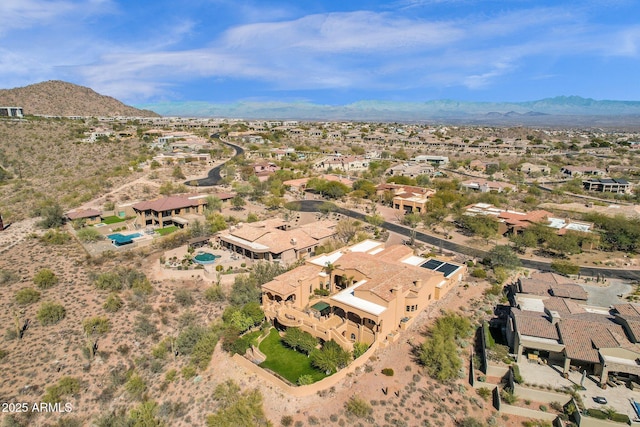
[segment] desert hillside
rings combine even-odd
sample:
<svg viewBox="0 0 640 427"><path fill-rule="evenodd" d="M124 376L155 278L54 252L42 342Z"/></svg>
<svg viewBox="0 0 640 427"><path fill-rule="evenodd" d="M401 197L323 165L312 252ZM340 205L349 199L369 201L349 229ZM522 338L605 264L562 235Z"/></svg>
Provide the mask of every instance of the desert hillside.
<svg viewBox="0 0 640 427"><path fill-rule="evenodd" d="M82 116L103 116L156 117L160 116L152 111L139 109L128 106L111 97L102 95L89 88L61 81L54 80L12 89L6 89L0 90L0 105L7 106L16 106L23 107L25 114L67 116L75 115Z"/></svg>

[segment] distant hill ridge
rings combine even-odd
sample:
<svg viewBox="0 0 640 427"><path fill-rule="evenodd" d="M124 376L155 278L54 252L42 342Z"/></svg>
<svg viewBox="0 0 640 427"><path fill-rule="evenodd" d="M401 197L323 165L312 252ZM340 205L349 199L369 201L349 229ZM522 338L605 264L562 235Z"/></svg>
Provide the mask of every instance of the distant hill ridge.
<svg viewBox="0 0 640 427"><path fill-rule="evenodd" d="M89 88L58 80L52 80L17 88L0 90L0 106L18 106L23 108L25 114L63 116L116 116L139 117L160 117L157 113L150 110L140 109L126 105L114 98L100 94Z"/></svg>
<svg viewBox="0 0 640 427"><path fill-rule="evenodd" d="M640 115L640 101L630 101L597 100L575 96L559 96L526 102L473 102L444 99L421 102L404 102L365 100L343 105L323 105L304 102L254 102L244 101L223 104L198 101L176 102L164 102L144 104L138 107L152 109L165 116L222 117L231 117L251 119L297 119L380 120L384 121L399 120L413 121L430 120L457 121L472 123L476 122L503 122L508 124L529 123L587 123L596 124L595 117L599 123L607 123L612 120L617 123L637 123Z"/></svg>

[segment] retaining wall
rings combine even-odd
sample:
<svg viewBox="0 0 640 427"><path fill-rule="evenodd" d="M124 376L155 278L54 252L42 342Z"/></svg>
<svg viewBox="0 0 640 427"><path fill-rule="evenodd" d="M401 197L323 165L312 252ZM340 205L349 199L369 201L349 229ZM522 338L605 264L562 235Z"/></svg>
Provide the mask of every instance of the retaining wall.
<svg viewBox="0 0 640 427"><path fill-rule="evenodd" d="M345 379L348 374L355 372L356 369L364 365L375 352L377 348L377 342L375 342L361 357L351 362L347 367L324 379L313 384L301 386L292 386L242 356L235 354L232 358L237 364L241 366L278 387L288 394L295 397L302 397L311 395L334 386Z"/></svg>

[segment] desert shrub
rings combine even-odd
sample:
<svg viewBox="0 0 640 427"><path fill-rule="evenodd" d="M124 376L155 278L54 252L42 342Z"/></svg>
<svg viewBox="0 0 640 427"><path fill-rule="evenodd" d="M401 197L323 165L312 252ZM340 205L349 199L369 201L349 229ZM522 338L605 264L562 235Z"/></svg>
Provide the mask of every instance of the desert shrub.
<svg viewBox="0 0 640 427"><path fill-rule="evenodd" d="M471 417L467 417L460 422L458 424L459 427L484 427L484 426L483 422L475 418Z"/></svg>
<svg viewBox="0 0 640 427"><path fill-rule="evenodd" d="M53 302L44 302L40 307L36 315L37 320L44 326L48 325L52 325L57 323L66 317L66 309L60 304Z"/></svg>
<svg viewBox="0 0 640 427"><path fill-rule="evenodd" d="M103 308L108 312L113 313L117 312L123 305L124 304L121 298L115 293L111 293L107 298L104 304L103 303Z"/></svg>
<svg viewBox="0 0 640 427"><path fill-rule="evenodd" d="M196 368L195 367L191 365L186 365L188 366L183 367L181 371L182 377L186 380L190 379L196 376L197 372Z"/></svg>
<svg viewBox="0 0 640 427"><path fill-rule="evenodd" d="M349 414L353 415L360 418L365 418L369 416L373 413L373 409L369 403L365 400L357 396L352 396L345 404L345 411Z"/></svg>
<svg viewBox="0 0 640 427"><path fill-rule="evenodd" d="M42 243L50 245L63 245L67 243L71 240L71 236L67 232L63 231L49 230L43 234L39 239Z"/></svg>
<svg viewBox="0 0 640 427"><path fill-rule="evenodd" d="M286 415L281 417L281 421L280 422L281 426L285 427L289 427L292 426L294 421L292 416L288 415Z"/></svg>
<svg viewBox="0 0 640 427"><path fill-rule="evenodd" d="M34 283L41 289L46 289L50 288L54 286L59 283L59 279L53 271L47 268L43 268L38 271L35 275L33 279Z"/></svg>
<svg viewBox="0 0 640 427"><path fill-rule="evenodd" d="M432 377L441 381L448 381L457 378L462 366L462 361L458 354L457 341L470 335L472 331L471 321L467 318L453 313L448 313L437 319L435 323L428 331L428 337L422 344L418 350L418 357L421 363Z"/></svg>
<svg viewBox="0 0 640 427"><path fill-rule="evenodd" d="M0 286L3 286L11 284L17 281L19 277L18 276L18 275L13 272L7 270L1 269L0 270Z"/></svg>
<svg viewBox="0 0 640 427"><path fill-rule="evenodd" d="M205 290L204 295L205 299L211 302L221 302L225 301L226 297L220 285L214 285Z"/></svg>
<svg viewBox="0 0 640 427"><path fill-rule="evenodd" d="M78 394L80 390L81 386L80 382L77 378L66 376L61 378L57 384L46 388L45 394L42 400L47 403L54 403L61 402L63 397L72 396Z"/></svg>
<svg viewBox="0 0 640 427"><path fill-rule="evenodd" d="M137 374L138 373L133 373L125 384L124 386L126 391L135 399L141 399L143 395L147 388L146 384L142 377Z"/></svg>
<svg viewBox="0 0 640 427"><path fill-rule="evenodd" d="M117 292L126 289L132 289L137 294L147 294L151 293L153 289L145 274L139 271L129 268L119 268L115 270L98 274L92 274L91 277L94 285L97 289Z"/></svg>
<svg viewBox="0 0 640 427"><path fill-rule="evenodd" d="M477 393L483 400L487 401L489 397L490 397L492 393L490 389L486 387L482 387L477 389Z"/></svg>
<svg viewBox="0 0 640 427"><path fill-rule="evenodd" d="M382 374L388 376L393 376L394 374L394 370L391 368L386 368L382 369Z"/></svg>
<svg viewBox="0 0 640 427"><path fill-rule="evenodd" d="M156 401L146 400L130 411L129 419L126 425L143 427L162 426L165 424L157 417L158 406Z"/></svg>
<svg viewBox="0 0 640 427"><path fill-rule="evenodd" d="M0 349L0 360L4 359L9 353L8 352L8 351Z"/></svg>
<svg viewBox="0 0 640 427"><path fill-rule="evenodd" d="M32 288L24 288L18 291L17 291L15 295L15 299L17 303L23 305L30 304L36 302L40 299L41 293Z"/></svg>
<svg viewBox="0 0 640 427"><path fill-rule="evenodd" d="M97 316L83 320L83 329L86 335L99 335L107 333L110 329L110 322L108 318L104 317Z"/></svg>
<svg viewBox="0 0 640 427"><path fill-rule="evenodd" d="M176 303L177 303L184 307L192 306L195 302L195 301L190 291L186 289L178 289L174 292L174 296Z"/></svg>
<svg viewBox="0 0 640 427"><path fill-rule="evenodd" d="M476 268L471 272L471 276L477 278L485 279L487 276L487 271L482 268Z"/></svg>
<svg viewBox="0 0 640 427"><path fill-rule="evenodd" d="M226 382L218 385L215 389L213 395L214 399L219 402L219 411L207 417L207 426L211 427L224 426L265 426L270 424L264 413L262 395L258 389L249 390L242 393L239 386L230 379Z"/></svg>
<svg viewBox="0 0 640 427"><path fill-rule="evenodd" d="M134 323L134 332L141 336L147 336L155 334L157 332L157 328L155 324L150 321L148 317L142 314L136 316Z"/></svg>
<svg viewBox="0 0 640 427"><path fill-rule="evenodd" d="M171 369L165 373L165 380L168 382L173 382L177 377L177 370L175 369Z"/></svg>
<svg viewBox="0 0 640 427"><path fill-rule="evenodd" d="M93 227L86 227L77 231L76 235L79 240L84 243L93 243L103 239L103 235L96 229Z"/></svg>

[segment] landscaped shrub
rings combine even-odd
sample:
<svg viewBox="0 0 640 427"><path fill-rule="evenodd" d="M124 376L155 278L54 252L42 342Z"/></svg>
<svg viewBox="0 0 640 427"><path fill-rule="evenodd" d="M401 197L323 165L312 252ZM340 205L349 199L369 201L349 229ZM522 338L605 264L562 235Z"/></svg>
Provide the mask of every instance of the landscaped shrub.
<svg viewBox="0 0 640 427"><path fill-rule="evenodd" d="M30 304L36 302L40 299L41 293L32 288L25 288L16 292L15 297L17 303L23 305Z"/></svg>
<svg viewBox="0 0 640 427"><path fill-rule="evenodd" d="M483 324L483 328L485 340L486 347L487 349L491 349L495 347L495 341L490 331L488 322L484 320Z"/></svg>
<svg viewBox="0 0 640 427"><path fill-rule="evenodd" d="M508 389L503 389L500 394L500 396L504 402L508 404L512 404L516 403L518 399L517 397L512 390Z"/></svg>
<svg viewBox="0 0 640 427"><path fill-rule="evenodd" d="M317 288L315 289L314 290L314 295L321 296L328 296L330 293L331 292L327 289L321 289Z"/></svg>
<svg viewBox="0 0 640 427"><path fill-rule="evenodd" d="M104 317L97 316L83 320L83 329L85 333L90 336L93 335L99 335L107 333L110 329L110 322L108 318Z"/></svg>
<svg viewBox="0 0 640 427"><path fill-rule="evenodd" d="M103 307L107 312L114 313L118 311L123 305L124 304L121 298L115 293L111 293L107 298L107 299L103 305Z"/></svg>
<svg viewBox="0 0 640 427"><path fill-rule="evenodd" d="M42 289L46 289L50 288L54 286L59 283L59 279L53 271L47 268L43 268L38 271L34 277L33 281L38 287Z"/></svg>
<svg viewBox="0 0 640 427"><path fill-rule="evenodd" d="M299 350L307 354L314 350L318 344L318 340L312 335L299 329L300 328L290 327L292 328L287 328L287 330L282 338L282 340L286 345L294 350L298 351Z"/></svg>
<svg viewBox="0 0 640 427"><path fill-rule="evenodd" d="M321 350L315 349L310 353L311 364L319 370L330 373L335 373L340 369L346 367L351 360L352 355L341 347L340 345L333 340L325 342Z"/></svg>
<svg viewBox="0 0 640 427"><path fill-rule="evenodd" d="M360 342L356 342L354 343L353 354L353 358L356 359L363 355L368 349L369 345L365 343Z"/></svg>
<svg viewBox="0 0 640 427"><path fill-rule="evenodd" d="M298 379L297 383L301 386L306 385L312 384L314 381L313 377L310 375L301 375Z"/></svg>
<svg viewBox="0 0 640 427"><path fill-rule="evenodd" d="M394 374L394 370L391 368L385 368L383 369L382 370L382 374L386 375L387 376L393 376Z"/></svg>
<svg viewBox="0 0 640 427"><path fill-rule="evenodd" d="M84 243L93 243L98 241L104 239L104 237L98 230L93 227L87 227L79 230L76 234L79 240Z"/></svg>
<svg viewBox="0 0 640 427"><path fill-rule="evenodd" d="M517 384L521 384L525 381L524 380L520 373L519 367L517 364L513 364L511 367L511 368L513 372L514 380Z"/></svg>
<svg viewBox="0 0 640 427"><path fill-rule="evenodd" d="M594 418L601 419L607 419L608 417L606 413L600 410L594 408L590 408L586 411L588 415Z"/></svg>
<svg viewBox="0 0 640 427"><path fill-rule="evenodd" d="M36 315L37 320L44 326L48 325L52 325L57 323L66 317L66 309L60 304L52 302L44 302L40 307Z"/></svg>

